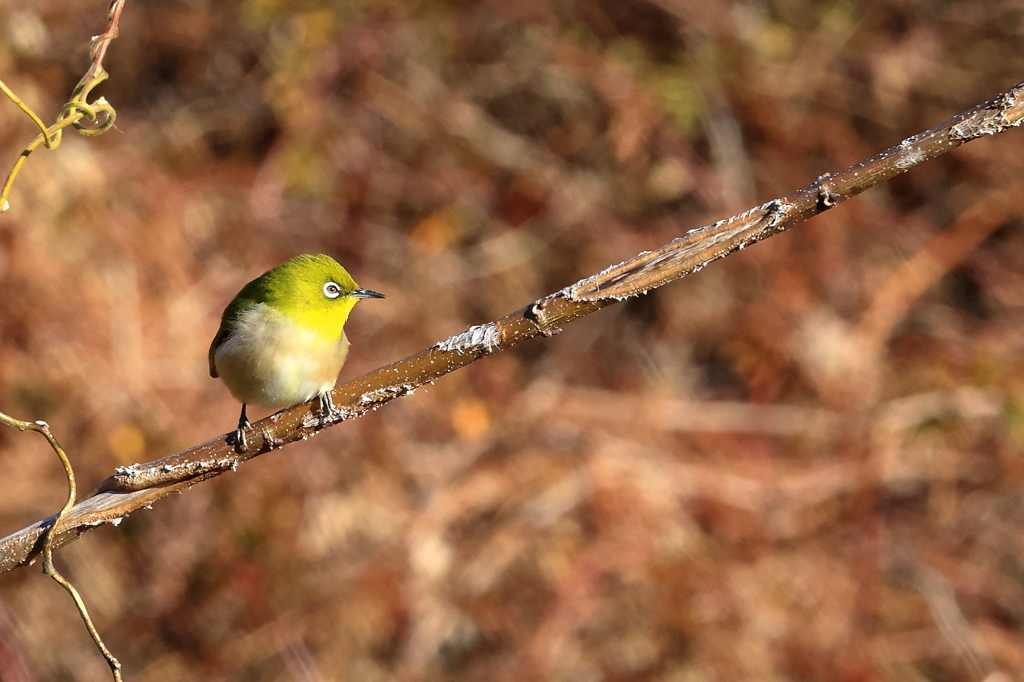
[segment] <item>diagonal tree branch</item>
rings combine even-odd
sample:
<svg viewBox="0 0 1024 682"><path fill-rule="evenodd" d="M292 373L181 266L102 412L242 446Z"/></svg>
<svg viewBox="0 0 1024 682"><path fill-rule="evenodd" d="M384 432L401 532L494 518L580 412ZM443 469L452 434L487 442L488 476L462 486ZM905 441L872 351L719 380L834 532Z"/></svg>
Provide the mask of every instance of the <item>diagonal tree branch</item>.
<svg viewBox="0 0 1024 682"><path fill-rule="evenodd" d="M308 403L278 413L256 423L246 451L238 452L222 437L152 462L120 468L65 515L53 537L54 547L66 545L100 523L118 523L123 517L168 495L238 467L247 460L298 440L304 440L333 424L355 418L481 358L509 348L531 338L556 334L561 326L604 307L652 289L699 270L712 261L781 232L923 162L927 161L978 137L1000 133L1024 122L1024 81L996 97L864 161L834 174L824 175L806 187L728 219L692 231L654 251L646 252L539 300L498 320L471 328L420 353L377 370L334 389L332 396L340 416L324 421ZM54 517L48 518L0 540L0 573L33 561L40 551L40 539Z"/></svg>

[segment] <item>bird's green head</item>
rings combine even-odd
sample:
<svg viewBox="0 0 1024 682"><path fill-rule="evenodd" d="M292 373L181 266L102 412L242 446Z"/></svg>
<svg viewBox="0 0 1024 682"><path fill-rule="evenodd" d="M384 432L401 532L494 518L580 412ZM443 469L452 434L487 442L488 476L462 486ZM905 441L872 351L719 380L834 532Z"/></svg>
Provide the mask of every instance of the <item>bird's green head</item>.
<svg viewBox="0 0 1024 682"><path fill-rule="evenodd" d="M349 314L358 300L364 298L384 298L383 294L360 288L346 270L330 256L304 254L293 258L267 272L245 286L236 298L258 303L264 303L282 313L304 328L318 330L325 334L340 335Z"/></svg>

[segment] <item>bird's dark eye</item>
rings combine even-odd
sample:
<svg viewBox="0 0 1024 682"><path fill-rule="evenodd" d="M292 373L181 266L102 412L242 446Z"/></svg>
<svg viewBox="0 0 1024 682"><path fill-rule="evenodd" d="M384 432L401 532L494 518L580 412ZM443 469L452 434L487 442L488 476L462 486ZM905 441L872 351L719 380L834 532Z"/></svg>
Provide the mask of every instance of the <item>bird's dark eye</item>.
<svg viewBox="0 0 1024 682"><path fill-rule="evenodd" d="M341 293L340 287L334 281L328 281L323 287L323 292L328 298L335 299L339 297Z"/></svg>

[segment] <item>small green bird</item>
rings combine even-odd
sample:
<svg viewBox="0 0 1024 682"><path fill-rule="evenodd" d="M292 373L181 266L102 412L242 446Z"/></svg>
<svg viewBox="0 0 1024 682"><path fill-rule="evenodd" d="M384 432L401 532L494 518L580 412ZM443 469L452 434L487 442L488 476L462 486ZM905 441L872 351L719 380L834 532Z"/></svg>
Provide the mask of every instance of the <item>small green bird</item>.
<svg viewBox="0 0 1024 682"><path fill-rule="evenodd" d="M330 256L322 255L298 255L246 284L224 311L219 329L210 346L209 365L211 377L222 379L233 396L243 403L234 442L242 448L246 447L244 429L250 425L246 415L246 404L282 410L319 396L321 414L332 415L335 411L330 392L345 361L350 344L344 332L344 326L355 304L362 298L385 298L383 294L360 288L346 270Z"/></svg>

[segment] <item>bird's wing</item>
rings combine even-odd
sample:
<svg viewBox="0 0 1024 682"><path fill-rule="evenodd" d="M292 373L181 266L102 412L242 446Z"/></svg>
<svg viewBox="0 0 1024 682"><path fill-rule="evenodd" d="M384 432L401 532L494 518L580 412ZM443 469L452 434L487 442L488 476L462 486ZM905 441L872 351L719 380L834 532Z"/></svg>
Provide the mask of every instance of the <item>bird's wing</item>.
<svg viewBox="0 0 1024 682"><path fill-rule="evenodd" d="M215 363L216 352L221 345L231 337L235 330L240 314L257 302L250 298L241 296L244 290L228 305L223 314L220 326L211 344L208 355L209 368L211 377L219 378Z"/></svg>
<svg viewBox="0 0 1024 682"><path fill-rule="evenodd" d="M219 329L211 344L208 356L210 375L214 378L218 378L215 362L216 350L234 333L237 323L242 312L254 305L267 302L270 295L271 284L268 272L246 284L224 311Z"/></svg>
<svg viewBox="0 0 1024 682"><path fill-rule="evenodd" d="M209 350L208 356L210 376L217 379L219 375L216 368L215 361L216 349L231 335L231 330L227 329L223 323L214 338Z"/></svg>

